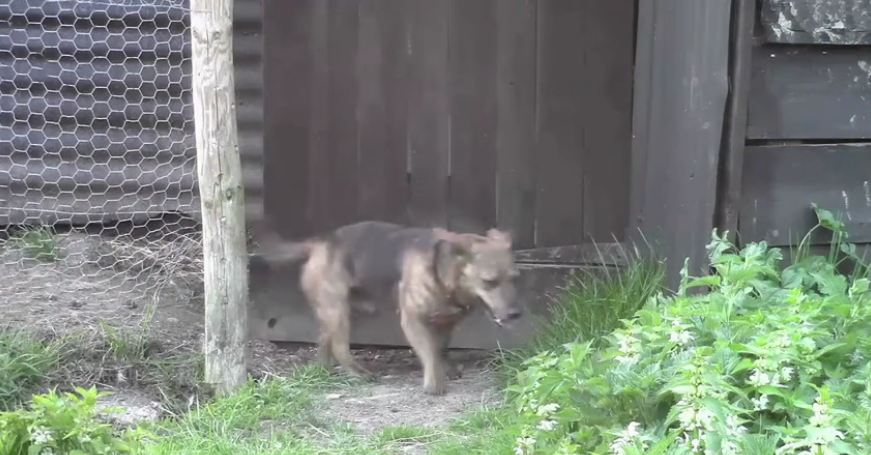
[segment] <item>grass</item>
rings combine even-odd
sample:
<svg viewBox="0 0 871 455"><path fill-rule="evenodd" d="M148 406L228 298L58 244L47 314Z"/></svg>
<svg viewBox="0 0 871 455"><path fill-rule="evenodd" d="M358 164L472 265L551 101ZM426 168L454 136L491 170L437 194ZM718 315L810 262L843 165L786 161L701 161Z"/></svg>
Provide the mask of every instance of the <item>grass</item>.
<svg viewBox="0 0 871 455"><path fill-rule="evenodd" d="M346 428L319 421L316 414L318 398L328 390L350 385L349 383L319 367L313 366L301 368L288 378L272 378L251 382L235 395L217 400L175 420L163 422L152 430L161 438L147 450L149 454L203 454L227 455L267 454L377 453L374 445L356 437Z"/></svg>
<svg viewBox="0 0 871 455"><path fill-rule="evenodd" d="M21 249L25 257L45 262L53 262L57 259L58 249L55 232L50 228L40 227L38 228L27 228L22 230L9 239L8 243Z"/></svg>
<svg viewBox="0 0 871 455"><path fill-rule="evenodd" d="M540 352L555 349L568 342L595 340L618 326L620 320L634 314L650 297L663 290L665 270L664 264L658 260L624 252L628 265L621 270L607 268L585 269L574 276L551 308L549 317L541 322L535 336L524 348L504 353L500 363L503 378L509 380L513 378L523 361Z"/></svg>
<svg viewBox="0 0 871 455"><path fill-rule="evenodd" d="M9 330L0 330L0 410L12 409L28 399L30 395L36 388L44 383L55 370L61 358L61 347L59 343L46 342L21 332Z"/></svg>

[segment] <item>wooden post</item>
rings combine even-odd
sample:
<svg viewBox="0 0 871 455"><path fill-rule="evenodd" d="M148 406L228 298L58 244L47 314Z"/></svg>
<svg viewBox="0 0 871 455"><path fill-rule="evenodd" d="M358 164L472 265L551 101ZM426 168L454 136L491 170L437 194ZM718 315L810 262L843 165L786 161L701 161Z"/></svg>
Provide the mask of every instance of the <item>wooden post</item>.
<svg viewBox="0 0 871 455"><path fill-rule="evenodd" d="M233 0L191 0L191 26L193 65L193 97L199 186L202 209L205 298L205 380L219 395L233 392L246 382L247 301L248 287L244 201L237 133L232 50L232 32Z"/></svg>

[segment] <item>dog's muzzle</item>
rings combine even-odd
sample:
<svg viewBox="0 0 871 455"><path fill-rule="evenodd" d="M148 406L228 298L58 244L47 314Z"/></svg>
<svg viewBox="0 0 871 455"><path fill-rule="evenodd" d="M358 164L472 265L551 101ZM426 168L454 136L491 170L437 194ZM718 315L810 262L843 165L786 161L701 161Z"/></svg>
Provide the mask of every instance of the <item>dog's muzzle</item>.
<svg viewBox="0 0 871 455"><path fill-rule="evenodd" d="M522 312L519 310L513 310L501 318L497 317L491 313L491 317L496 324L501 327L505 327L511 324L522 317Z"/></svg>

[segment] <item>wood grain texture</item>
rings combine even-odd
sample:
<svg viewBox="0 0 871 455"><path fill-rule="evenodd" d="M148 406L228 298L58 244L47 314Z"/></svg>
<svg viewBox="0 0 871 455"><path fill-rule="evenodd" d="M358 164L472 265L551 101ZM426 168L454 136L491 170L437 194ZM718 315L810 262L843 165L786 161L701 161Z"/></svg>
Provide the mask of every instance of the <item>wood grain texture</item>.
<svg viewBox="0 0 871 455"><path fill-rule="evenodd" d="M448 57L450 3L446 1L412 0L405 2L409 8L409 65L408 156L411 182L409 211L411 222L416 225L431 226L446 226L448 218L448 208L447 199L451 125L450 121Z"/></svg>
<svg viewBox="0 0 871 455"><path fill-rule="evenodd" d="M356 114L358 125L358 142L357 146L359 173L358 198L358 212L360 217L407 223L408 186L407 181L407 155L406 151L408 78L406 57L408 28L404 0L361 0L359 8L358 51L356 60L358 81Z"/></svg>
<svg viewBox="0 0 871 455"><path fill-rule="evenodd" d="M584 12L584 38L582 44L583 62L582 81L577 88L582 94L584 131L583 144L583 241L612 242L623 237L628 219L629 181L629 163L631 144L632 83L634 19L635 9L634 2L625 0L609 1L586 0L587 6Z"/></svg>
<svg viewBox="0 0 871 455"><path fill-rule="evenodd" d="M191 0L191 29L193 60L193 96L198 175L202 209L205 305L205 380L220 394L229 394L241 387L247 381L246 354L248 319L248 282L244 196L237 136L232 37L233 2L229 0Z"/></svg>
<svg viewBox="0 0 871 455"><path fill-rule="evenodd" d="M538 60L537 93L537 197L535 205L536 233L536 245L542 247L578 244L584 240L584 151L586 142L585 105L581 83L585 77L585 67L583 47L585 37L584 24L589 2L572 0L550 0L538 2L537 46Z"/></svg>
<svg viewBox="0 0 871 455"><path fill-rule="evenodd" d="M320 0L296 0L291 3L280 0L264 0L264 124L264 148L263 167L265 216L279 233L288 238L299 238L311 234L312 229L305 216L307 203L309 199L309 181L312 175L309 171L309 156L311 121L310 109L312 105L313 53L311 42L314 6Z"/></svg>
<svg viewBox="0 0 871 455"><path fill-rule="evenodd" d="M535 131L536 77L536 47L535 36L538 0L520 2L510 1L497 1L498 48L496 52L497 64L497 131L496 136L497 164L497 178L496 213L498 227L511 231L515 246L519 248L529 248L534 246L536 186Z"/></svg>
<svg viewBox="0 0 871 455"><path fill-rule="evenodd" d="M871 138L871 53L871 47L828 48L805 46L764 46L755 48L753 55L747 133L749 139L771 140L782 139L859 139Z"/></svg>
<svg viewBox="0 0 871 455"><path fill-rule="evenodd" d="M858 144L758 146L746 149L743 189L740 217L740 231L744 242L763 240L778 246L787 245L803 236L817 223L811 204L815 203L819 206L841 216L852 242L871 243L871 144ZM816 243L825 243L830 239L824 231L812 240Z"/></svg>
<svg viewBox="0 0 871 455"><path fill-rule="evenodd" d="M630 228L627 234L634 239L641 232L668 260L668 284L673 287L678 283L680 270L685 258L689 258L692 275L704 270L707 266L705 246L709 241L714 219L719 155L728 89L728 60L731 2L700 2L693 0L677 0L666 2L639 2L634 100Z"/></svg>
<svg viewBox="0 0 871 455"><path fill-rule="evenodd" d="M449 228L460 231L483 232L496 225L496 189L497 153L496 149L497 125L497 60L496 53L497 45L496 0L479 0L472 2L461 0L451 0L450 5L450 29L449 90L451 115L450 146Z"/></svg>

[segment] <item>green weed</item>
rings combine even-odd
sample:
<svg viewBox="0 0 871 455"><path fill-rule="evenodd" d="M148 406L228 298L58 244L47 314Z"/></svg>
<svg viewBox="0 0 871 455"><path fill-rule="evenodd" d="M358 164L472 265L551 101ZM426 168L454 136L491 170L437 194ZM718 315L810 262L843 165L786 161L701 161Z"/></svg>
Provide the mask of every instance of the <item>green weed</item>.
<svg viewBox="0 0 871 455"><path fill-rule="evenodd" d="M54 230L48 227L28 227L18 232L9 239L7 243L12 246L19 248L27 258L33 259L44 262L53 262L57 260L58 251L58 247Z"/></svg>
<svg viewBox="0 0 871 455"><path fill-rule="evenodd" d="M95 388L85 389L77 388L75 393L58 394L54 391L33 397L33 401L27 408L14 411L0 412L0 454L6 455L43 454L62 453L71 455L136 453L140 443L146 436L145 431L116 431L112 426L101 422L97 416L97 400L101 395Z"/></svg>
<svg viewBox="0 0 871 455"><path fill-rule="evenodd" d="M29 395L35 388L44 383L56 368L61 357L60 343L44 342L21 332L5 330L0 330L0 410L9 409L27 400Z"/></svg>

